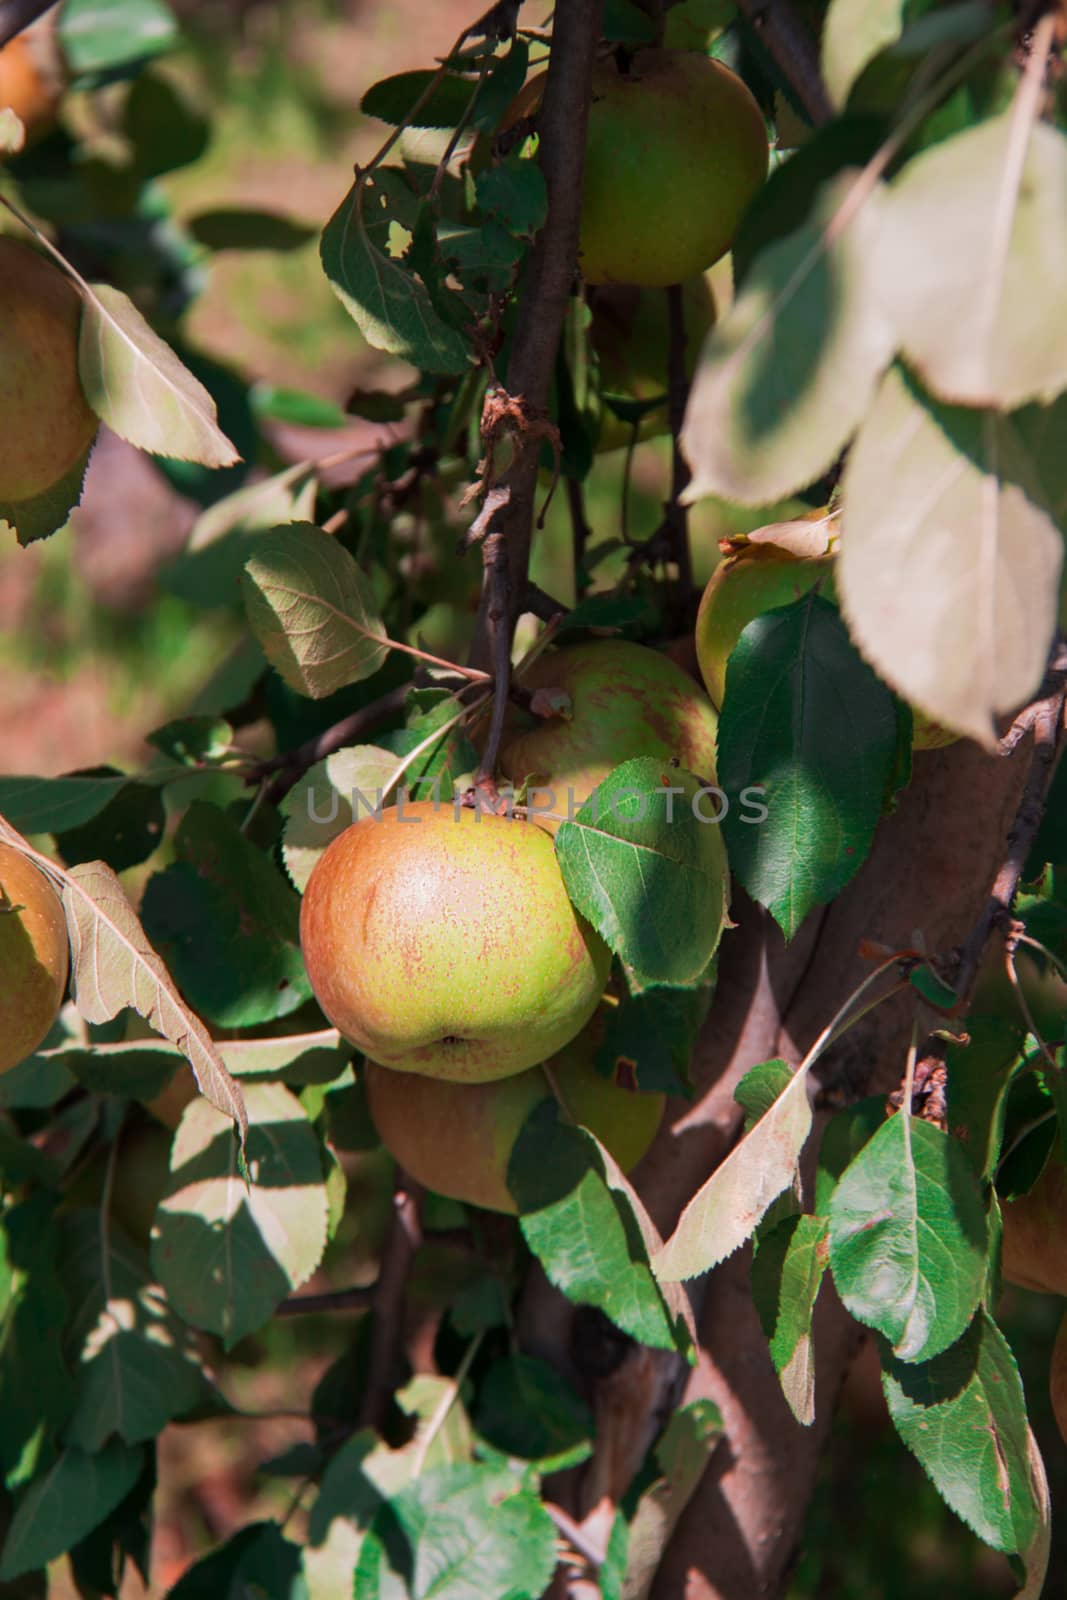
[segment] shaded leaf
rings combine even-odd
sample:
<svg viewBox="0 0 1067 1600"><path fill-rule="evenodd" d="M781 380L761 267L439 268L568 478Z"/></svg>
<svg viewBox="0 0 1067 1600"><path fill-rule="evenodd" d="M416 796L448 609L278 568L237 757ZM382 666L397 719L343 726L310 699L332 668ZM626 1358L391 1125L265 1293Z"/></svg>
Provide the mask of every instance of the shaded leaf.
<svg viewBox="0 0 1067 1600"><path fill-rule="evenodd" d="M704 1471L709 1458L722 1433L722 1417L711 1400L701 1399L674 1409L653 1451L658 1475L640 1497L629 1526L622 1600L646 1600L669 1538Z"/></svg>
<svg viewBox="0 0 1067 1600"><path fill-rule="evenodd" d="M902 696L934 720L992 747L995 717L1024 703L1042 681L1054 626L1063 543L1045 504L1036 466L1043 435L1055 428L1055 418L1033 410L1012 416L941 406L919 394L896 368L886 376L851 451L844 478L842 536L837 576L841 605L854 641L873 666Z"/></svg>
<svg viewBox="0 0 1067 1600"><path fill-rule="evenodd" d="M79 502L89 460L95 441L95 436L73 466L45 490L29 498L16 501L0 496L0 525L7 524L15 531L19 544L25 547L38 540L46 538L66 525L71 511Z"/></svg>
<svg viewBox="0 0 1067 1600"><path fill-rule="evenodd" d="M435 82L436 73L429 70L414 70L393 75L377 82L364 94L360 104L360 112L395 126L402 123L414 128L455 129L469 108L477 83L476 79L447 73ZM429 88L430 92L420 107L417 102Z"/></svg>
<svg viewBox="0 0 1067 1600"><path fill-rule="evenodd" d="M725 692L718 734L718 778L730 797L761 787L762 818L754 822L741 806L731 806L722 823L731 868L750 895L769 909L788 940L813 906L831 900L863 865L889 791L896 762L897 720L894 696L857 654L836 607L812 591L789 606L765 612L746 626L728 661Z"/></svg>
<svg viewBox="0 0 1067 1600"><path fill-rule="evenodd" d="M248 207L216 207L202 212L189 219L186 225L198 242L213 250L264 250L283 252L299 249L314 236L314 228L282 213Z"/></svg>
<svg viewBox="0 0 1067 1600"><path fill-rule="evenodd" d="M126 295L113 286L97 284L85 289L79 343L79 374L88 402L113 432L138 447L158 455L197 462L210 467L227 467L239 459L232 445L218 427L215 402L164 341L155 333Z"/></svg>
<svg viewBox="0 0 1067 1600"><path fill-rule="evenodd" d="M897 1358L910 1362L928 1361L957 1340L971 1320L984 1287L988 1241L985 1209L972 1170L959 1144L932 1124L900 1113L883 1123L838 1181L830 1203L830 1258L836 1288L847 1309L860 1321L879 1330L892 1344Z"/></svg>
<svg viewBox="0 0 1067 1600"><path fill-rule="evenodd" d="M824 83L835 105L841 108L846 102L851 88L869 62L900 36L904 20L905 0L833 0L827 10L821 36L821 64Z"/></svg>
<svg viewBox="0 0 1067 1600"><path fill-rule="evenodd" d="M327 1235L327 1198L317 1135L295 1096L281 1084L249 1082L244 1086L249 1120L246 1154L251 1186L246 1186L238 1171L236 1145L223 1118L202 1099L186 1109L173 1144L169 1185L157 1213L152 1244L152 1265L172 1304L187 1321L222 1335L228 1348L269 1320L281 1300L310 1276L320 1262Z"/></svg>
<svg viewBox="0 0 1067 1600"><path fill-rule="evenodd" d="M351 555L335 539L310 523L297 523L262 536L246 566L242 587L250 624L268 660L291 688L316 700L372 675L382 665L389 648L369 580Z"/></svg>
<svg viewBox="0 0 1067 1600"><path fill-rule="evenodd" d="M339 750L311 767L285 798L280 809L286 818L282 852L288 874L298 890L303 893L312 869L329 843L359 816L371 814L382 801L399 764L397 756L376 746L360 745Z"/></svg>
<svg viewBox="0 0 1067 1600"><path fill-rule="evenodd" d="M261 536L276 527L309 520L313 515L317 490L315 469L306 463L297 463L276 474L239 489L216 501L198 517L183 552L163 571L165 588L194 604L210 608L241 602L240 582L246 562Z"/></svg>
<svg viewBox="0 0 1067 1600"><path fill-rule="evenodd" d="M806 1215L788 1217L761 1239L752 1266L752 1292L786 1400L798 1422L808 1427L815 1421L815 1368L811 1326L814 1307L829 1260L826 1217Z"/></svg>
<svg viewBox="0 0 1067 1600"><path fill-rule="evenodd" d="M121 1501L140 1476L143 1460L143 1450L114 1441L90 1455L74 1448L65 1449L45 1476L33 1482L20 1500L10 1526L0 1562L0 1579L10 1580L58 1558L94 1529Z"/></svg>
<svg viewBox="0 0 1067 1600"><path fill-rule="evenodd" d="M117 873L146 861L161 844L166 822L166 812L161 791L156 785L126 779L123 786L95 817L80 825L54 832L57 849L66 864L70 866L101 859ZM124 776L109 768L100 769L100 776Z"/></svg>
<svg viewBox="0 0 1067 1600"><path fill-rule="evenodd" d="M536 1462L541 1472L561 1471L588 1458L592 1451L593 1417L586 1404L552 1366L532 1356L515 1351L493 1363L480 1386L475 1420L479 1434L504 1455Z"/></svg>
<svg viewBox="0 0 1067 1600"><path fill-rule="evenodd" d="M80 827L97 817L130 781L125 774L110 771L87 775L73 775L50 778L27 776L0 776L0 813L11 826L24 833L58 833Z"/></svg>
<svg viewBox="0 0 1067 1600"><path fill-rule="evenodd" d="M879 192L868 193L856 209L863 181L850 172L828 183L810 219L791 235L766 247L755 259L732 306L713 329L703 347L690 394L680 442L693 474L684 498L689 503L709 494L751 505L769 503L813 482L830 467L866 413L874 386L892 355L891 333L881 308L875 273L879 234Z"/></svg>

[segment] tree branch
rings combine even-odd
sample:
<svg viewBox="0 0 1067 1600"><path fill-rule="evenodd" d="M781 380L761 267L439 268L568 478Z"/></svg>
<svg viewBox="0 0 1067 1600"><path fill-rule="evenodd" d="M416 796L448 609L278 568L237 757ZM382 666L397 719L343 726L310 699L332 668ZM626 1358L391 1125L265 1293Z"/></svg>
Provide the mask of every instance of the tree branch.
<svg viewBox="0 0 1067 1600"><path fill-rule="evenodd" d="M798 101L813 124L818 127L832 118L834 112L821 76L818 43L788 0L738 0L738 6L787 79Z"/></svg>
<svg viewBox="0 0 1067 1600"><path fill-rule="evenodd" d="M421 1242L421 1188L397 1169L393 1199L393 1212L375 1287L373 1307L374 1318L366 1388L360 1410L360 1425L382 1429L393 1391L397 1359L402 1347L402 1333L408 1280L415 1254Z"/></svg>
<svg viewBox="0 0 1067 1600"><path fill-rule="evenodd" d="M307 771L319 761L338 750L355 742L402 711L411 685L406 683L396 687L293 749L254 764L247 773L250 782L274 774L264 797L274 803L282 799Z"/></svg>

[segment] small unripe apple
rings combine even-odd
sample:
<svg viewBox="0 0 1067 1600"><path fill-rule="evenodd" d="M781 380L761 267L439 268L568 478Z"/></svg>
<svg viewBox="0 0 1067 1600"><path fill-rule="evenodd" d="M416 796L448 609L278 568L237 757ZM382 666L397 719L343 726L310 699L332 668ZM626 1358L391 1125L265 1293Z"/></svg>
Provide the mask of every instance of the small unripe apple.
<svg viewBox="0 0 1067 1600"><path fill-rule="evenodd" d="M1003 1202L1002 1272L1005 1279L1024 1288L1067 1296L1067 1171L1054 1150L1031 1190L1016 1199Z"/></svg>
<svg viewBox="0 0 1067 1600"><path fill-rule="evenodd" d="M636 428L639 441L656 437L669 432L668 365L670 334L666 291L621 284L605 284L592 293L591 341L599 362L601 390L634 402L661 401L642 415ZM703 273L681 285L685 336L685 371L688 379L694 375L702 344L715 321L714 295ZM630 445L634 428L604 403L597 449L601 453Z"/></svg>
<svg viewBox="0 0 1067 1600"><path fill-rule="evenodd" d="M723 703L727 662L745 627L764 612L792 604L818 583L821 596L836 605L835 569L836 551L829 547L814 555L802 555L774 542L740 539L736 540L710 578L701 601L696 624L696 646L702 674L713 704L720 709ZM912 749L919 750L936 748L955 742L958 736L938 725L913 707Z"/></svg>
<svg viewBox="0 0 1067 1600"><path fill-rule="evenodd" d="M624 640L599 640L560 648L540 655L522 676L521 684L547 712L559 696L559 714L545 716L515 710L508 724L500 755L500 768L516 787L528 778L552 793L556 818L575 812L615 767L636 756L675 758L683 768L714 783L717 716L706 695L679 666L656 650ZM538 796L537 810L548 809ZM544 826L558 825L545 818Z"/></svg>
<svg viewBox="0 0 1067 1600"><path fill-rule="evenodd" d="M360 818L330 843L310 874L301 909L301 941L307 972L318 1003L336 1028L375 1062L401 1071L474 1083L508 1076L548 1058L577 1034L593 1014L606 984L611 958L606 946L570 903L548 834L532 822L421 801Z"/></svg>
<svg viewBox="0 0 1067 1600"><path fill-rule="evenodd" d="M81 300L66 276L34 250L14 239L0 237L0 504L17 504L44 493L73 469L91 445L99 422L89 407L79 381L77 357Z"/></svg>
<svg viewBox="0 0 1067 1600"><path fill-rule="evenodd" d="M595 68L587 137L578 264L588 282L664 286L682 282L709 267L730 248L742 215L765 179L769 158L765 121L754 98L741 79L720 62L690 51L646 50L636 55L622 73L613 60Z"/></svg>
<svg viewBox="0 0 1067 1600"><path fill-rule="evenodd" d="M0 843L0 1072L9 1070L35 1051L47 1034L59 1012L67 980L69 963L67 929L61 902L44 874L16 848Z"/></svg>
<svg viewBox="0 0 1067 1600"><path fill-rule="evenodd" d="M631 1169L649 1147L661 1120L664 1096L636 1091L597 1072L594 1061L603 1030L599 1013L580 1035L543 1066L535 1066L518 1075L488 1083L468 1084L413 1078L367 1063L365 1079L370 1111L381 1140L407 1173L434 1192L486 1209L513 1214L518 1210L506 1183L508 1162L524 1121L541 1100L554 1098L553 1081L569 1117L596 1134L625 1172Z"/></svg>
<svg viewBox="0 0 1067 1600"><path fill-rule="evenodd" d="M1062 1438L1067 1444L1067 1312L1060 1323L1050 1362L1049 1379L1050 1399L1054 1415Z"/></svg>

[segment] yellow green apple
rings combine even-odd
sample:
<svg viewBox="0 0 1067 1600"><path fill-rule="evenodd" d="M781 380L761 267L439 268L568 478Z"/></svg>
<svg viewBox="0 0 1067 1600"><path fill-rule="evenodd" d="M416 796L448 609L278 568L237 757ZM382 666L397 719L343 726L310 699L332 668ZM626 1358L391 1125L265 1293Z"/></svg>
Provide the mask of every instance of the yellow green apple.
<svg viewBox="0 0 1067 1600"><path fill-rule="evenodd" d="M528 778L549 795L530 798L540 821L554 828L560 819L576 811L615 767L636 756L675 758L682 767L714 783L717 716L706 694L681 667L656 650L628 641L610 639L565 646L542 654L521 674L521 687L531 695L531 711L512 711L499 757L501 770L517 788Z"/></svg>
<svg viewBox="0 0 1067 1600"><path fill-rule="evenodd" d="M631 58L624 72L613 59L596 67L587 135L578 263L587 282L663 286L680 283L705 270L729 250L744 211L765 180L768 162L768 142L762 113L744 82L718 60L686 50L644 50Z"/></svg>
<svg viewBox="0 0 1067 1600"><path fill-rule="evenodd" d="M301 908L301 942L308 976L319 1004L333 1025L373 1061L400 1071L473 1083L506 1077L546 1059L575 1036L592 1016L606 984L611 959L605 944L574 909L566 893L549 834L532 822L425 800L364 815L331 842L311 872Z"/></svg>
<svg viewBox="0 0 1067 1600"><path fill-rule="evenodd" d="M498 1212L514 1213L517 1208L506 1183L507 1164L524 1121L537 1104L558 1094L568 1117L597 1135L624 1171L630 1170L647 1150L661 1121L664 1097L628 1088L624 1078L603 1077L593 1064L604 1028L600 1012L580 1034L545 1064L504 1079L478 1084L465 1084L407 1076L368 1062L364 1073L370 1111L382 1142L408 1174L427 1187L450 1198Z"/></svg>
<svg viewBox="0 0 1067 1600"><path fill-rule="evenodd" d="M69 956L66 924L61 902L45 875L16 847L0 843L0 1072L7 1071L33 1053L50 1029L60 1009L68 976Z"/></svg>
<svg viewBox="0 0 1067 1600"><path fill-rule="evenodd" d="M17 504L44 493L73 469L91 445L99 422L87 404L78 376L77 354L81 299L72 284L62 272L29 246L8 237L0 237L0 504Z"/></svg>

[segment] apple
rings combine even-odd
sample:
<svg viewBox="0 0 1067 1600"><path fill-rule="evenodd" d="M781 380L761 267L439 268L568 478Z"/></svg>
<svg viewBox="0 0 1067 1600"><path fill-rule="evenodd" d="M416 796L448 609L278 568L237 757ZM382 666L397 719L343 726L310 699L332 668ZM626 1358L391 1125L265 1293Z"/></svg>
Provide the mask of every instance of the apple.
<svg viewBox="0 0 1067 1600"><path fill-rule="evenodd" d="M41 18L18 34L0 49L0 109L12 109L25 127L27 138L31 140L54 124L63 92L65 72L56 37L55 15Z"/></svg>
<svg viewBox="0 0 1067 1600"><path fill-rule="evenodd" d="M549 834L532 822L426 801L363 816L331 842L310 873L301 910L301 941L308 976L319 1004L333 1025L373 1061L400 1071L474 1083L507 1077L548 1058L578 1033L593 1014L607 981L611 957L603 942L575 911L566 893Z"/></svg>
<svg viewBox="0 0 1067 1600"><path fill-rule="evenodd" d="M1030 1191L1016 1199L1002 1202L1003 1233L1002 1240L1002 1275L1008 1281L1028 1289L1067 1296L1067 1171L1054 1150Z"/></svg>
<svg viewBox="0 0 1067 1600"><path fill-rule="evenodd" d="M1067 1443L1067 1313L1065 1313L1060 1323L1050 1362L1049 1379L1050 1396L1053 1412L1063 1440Z"/></svg>
<svg viewBox="0 0 1067 1600"><path fill-rule="evenodd" d="M45 875L24 855L11 845L0 844L0 1072L8 1070L36 1051L58 1015L68 978L69 956L66 924L61 902Z"/></svg>
<svg viewBox="0 0 1067 1600"><path fill-rule="evenodd" d="M599 364L602 391L630 401L662 402L641 415L636 436L643 441L669 432L668 388L669 320L666 291L621 284L605 284L591 293L591 342ZM688 379L694 374L702 344L715 321L715 296L702 273L687 280L682 286L685 335L685 368ZM597 450L602 453L631 444L634 428L604 404Z"/></svg>
<svg viewBox="0 0 1067 1600"><path fill-rule="evenodd" d="M821 595L836 606L835 570L836 550L816 533L825 517L822 512L816 521L782 525L784 538L793 542L793 530L801 530L793 545L742 536L730 542L730 549L707 583L698 612L695 631L697 653L708 695L719 710L724 698L727 661L747 624L768 611L791 604L819 583ZM935 749L955 742L958 736L930 720L913 706L913 750ZM797 553L820 542L824 547L816 553Z"/></svg>
<svg viewBox="0 0 1067 1600"><path fill-rule="evenodd" d="M639 1092L597 1072L594 1058L603 1033L603 1012L547 1063L504 1079L477 1084L464 1084L423 1078L417 1081L368 1062L364 1072L370 1112L383 1144L409 1175L435 1192L485 1209L514 1214L518 1209L507 1187L506 1174L511 1152L525 1120L538 1102L555 1095L546 1067L571 1118L594 1133L625 1171L630 1171L649 1147L661 1120L665 1096Z"/></svg>
<svg viewBox="0 0 1067 1600"><path fill-rule="evenodd" d="M578 262L587 283L611 282L654 287L681 283L709 267L730 248L742 215L767 176L768 142L762 112L743 81L720 62L690 51L648 50L636 54L622 73L613 59L596 67L587 134Z"/></svg>
<svg viewBox="0 0 1067 1600"><path fill-rule="evenodd" d="M81 300L66 276L34 250L14 239L0 237L0 516L4 505L16 505L46 492L74 468L91 446L99 421L89 407L79 381L77 358Z"/></svg>
<svg viewBox="0 0 1067 1600"><path fill-rule="evenodd" d="M542 654L521 674L521 687L535 696L534 712L514 711L505 730L500 759L501 770L517 788L528 778L554 795L553 818L537 818L554 831L558 818L576 810L615 767L637 755L677 759L682 767L714 783L717 716L706 695L679 666L658 651L624 640L599 640L567 646ZM539 717L535 705L547 712L558 697L560 713ZM535 809L547 810L546 798L535 797Z"/></svg>

